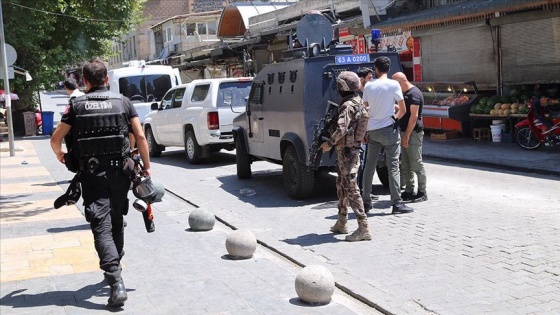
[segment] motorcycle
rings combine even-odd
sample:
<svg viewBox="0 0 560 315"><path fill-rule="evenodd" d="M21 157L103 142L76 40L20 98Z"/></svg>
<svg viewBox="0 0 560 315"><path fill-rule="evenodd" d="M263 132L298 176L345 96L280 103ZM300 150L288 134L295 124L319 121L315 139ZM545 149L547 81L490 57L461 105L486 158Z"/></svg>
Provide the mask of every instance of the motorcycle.
<svg viewBox="0 0 560 315"><path fill-rule="evenodd" d="M529 104L529 111L527 115L527 118L519 122L515 126L516 130L515 137L517 144L522 148L528 150L534 150L540 147L544 143L545 146L551 147L560 142L560 117L551 117L552 125L550 129L537 119L533 106Z"/></svg>

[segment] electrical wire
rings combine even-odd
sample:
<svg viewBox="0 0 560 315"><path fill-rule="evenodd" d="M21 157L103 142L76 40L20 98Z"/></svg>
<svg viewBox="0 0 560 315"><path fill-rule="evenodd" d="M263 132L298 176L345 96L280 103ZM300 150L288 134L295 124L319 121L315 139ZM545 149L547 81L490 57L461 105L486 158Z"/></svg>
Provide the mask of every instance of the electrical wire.
<svg viewBox="0 0 560 315"><path fill-rule="evenodd" d="M11 2L7 2L7 4L11 4L11 5L34 11L39 12L46 14L48 14L66 17L78 19L87 21L102 22L126 22L126 20L108 19L100 19L86 18L78 16L60 13L57 13L38 9ZM161 19L168 18L170 17L152 17L149 19Z"/></svg>

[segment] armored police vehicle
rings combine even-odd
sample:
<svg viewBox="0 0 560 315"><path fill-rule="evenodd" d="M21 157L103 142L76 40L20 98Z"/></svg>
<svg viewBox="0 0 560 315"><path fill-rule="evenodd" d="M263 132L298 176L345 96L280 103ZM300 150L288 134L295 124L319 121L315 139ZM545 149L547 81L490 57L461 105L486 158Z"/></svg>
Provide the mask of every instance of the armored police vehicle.
<svg viewBox="0 0 560 315"><path fill-rule="evenodd" d="M284 184L289 196L296 199L304 199L312 194L317 171L334 171L337 153L323 154L318 153L321 138L321 130L326 120L330 118L340 99L336 86L336 78L341 71L357 71L359 67L373 67L373 60L379 56L388 56L391 60L391 70L389 75L402 70L396 53L353 54L350 45L326 44L324 38L332 38L332 24L328 23L308 23L307 16L298 24L297 31L298 41L306 43L302 48L286 52L286 61L267 65L254 77L245 112L234 119L233 129L236 145L237 176L242 179L251 178L251 163L256 160L263 160L282 165ZM314 15L313 20L320 19L321 15Z"/></svg>

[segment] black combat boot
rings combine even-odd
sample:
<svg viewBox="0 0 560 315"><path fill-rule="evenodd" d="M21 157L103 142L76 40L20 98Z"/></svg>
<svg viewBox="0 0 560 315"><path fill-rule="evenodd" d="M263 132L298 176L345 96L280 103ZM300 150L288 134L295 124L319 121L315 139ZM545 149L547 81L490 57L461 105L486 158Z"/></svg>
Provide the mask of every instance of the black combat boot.
<svg viewBox="0 0 560 315"><path fill-rule="evenodd" d="M108 306L113 307L117 307L124 306L124 303L127 299L127 295L125 286L123 280L121 276L121 271L120 267L117 271L111 272L105 272L105 277L109 283L111 289L110 296L108 300Z"/></svg>

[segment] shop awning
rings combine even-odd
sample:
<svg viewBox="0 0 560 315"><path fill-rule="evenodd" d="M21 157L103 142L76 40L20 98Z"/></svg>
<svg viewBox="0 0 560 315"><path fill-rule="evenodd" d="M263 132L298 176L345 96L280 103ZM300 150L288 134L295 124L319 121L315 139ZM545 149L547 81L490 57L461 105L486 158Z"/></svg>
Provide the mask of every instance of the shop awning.
<svg viewBox="0 0 560 315"><path fill-rule="evenodd" d="M449 25L459 23L472 22L498 16L507 13L533 9L546 8L551 9L553 8L560 9L560 0L471 0L447 5L440 6L389 19L372 25L373 29L380 29L385 33L397 32L401 30L414 30Z"/></svg>
<svg viewBox="0 0 560 315"><path fill-rule="evenodd" d="M258 15L270 12L290 6L294 4L293 2L283 2L279 3L269 2L260 3L252 2L246 3L235 3L230 5L223 9L218 28L218 37L230 37L243 36L249 28L249 18Z"/></svg>

